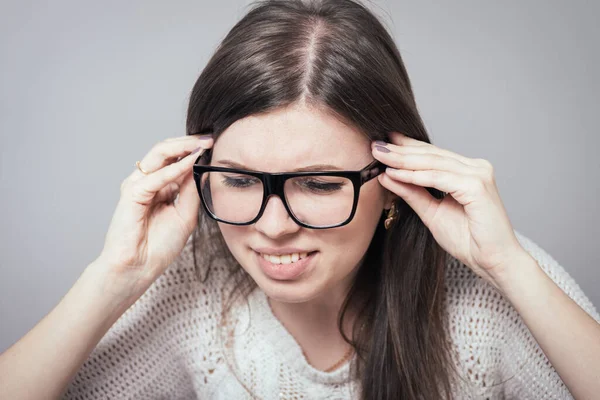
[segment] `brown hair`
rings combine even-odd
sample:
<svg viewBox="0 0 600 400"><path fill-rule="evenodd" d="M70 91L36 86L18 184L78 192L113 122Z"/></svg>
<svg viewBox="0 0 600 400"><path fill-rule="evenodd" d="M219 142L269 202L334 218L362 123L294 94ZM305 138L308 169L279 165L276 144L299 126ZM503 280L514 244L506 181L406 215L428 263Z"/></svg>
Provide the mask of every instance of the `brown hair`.
<svg viewBox="0 0 600 400"><path fill-rule="evenodd" d="M289 1L268 0L254 3L249 11L231 30L218 47L195 84L190 99L187 120L187 134L211 131L216 137L237 120L253 114L264 113L299 101L326 111L359 129L372 140L388 140L387 132L399 131L410 137L431 143L417 108L409 77L394 41L381 23L363 4L350 0ZM429 399L450 398L454 369L448 337L443 292L445 267L448 255L438 244L418 216L402 199L397 199L399 217L388 231L383 228L383 215L338 318L338 326L345 340L354 347L358 355L352 376L360 381L361 399ZM200 210L198 231L200 252L209 257L208 266L219 257L231 266L231 277L235 282L229 301L244 299L257 285L228 251L217 225ZM353 338L346 337L341 328L347 308L358 298L362 306L353 327ZM444 193L432 188L426 188L435 198L442 198Z"/></svg>

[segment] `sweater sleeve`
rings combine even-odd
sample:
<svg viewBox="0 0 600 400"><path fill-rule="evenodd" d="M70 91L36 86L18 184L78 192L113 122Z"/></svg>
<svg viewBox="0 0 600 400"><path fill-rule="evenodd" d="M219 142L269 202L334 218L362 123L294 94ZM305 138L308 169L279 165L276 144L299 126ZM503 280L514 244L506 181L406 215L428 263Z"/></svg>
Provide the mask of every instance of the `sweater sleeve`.
<svg viewBox="0 0 600 400"><path fill-rule="evenodd" d="M121 316L100 341L74 377L64 392L63 399L161 399L194 398L192 384L181 363L176 344L177 326L177 317L182 314L180 299L192 280L191 274L194 272L191 240L188 240L180 255L134 304Z"/></svg>
<svg viewBox="0 0 600 400"><path fill-rule="evenodd" d="M553 367L516 310L511 305L505 318L507 339L502 353L503 365L506 380L504 390L507 398L530 399L572 399L572 396ZM600 321L600 317L594 306L575 281L560 264L534 242L520 233L516 232L517 237L524 249L530 253L547 275L572 299L584 310L597 321Z"/></svg>

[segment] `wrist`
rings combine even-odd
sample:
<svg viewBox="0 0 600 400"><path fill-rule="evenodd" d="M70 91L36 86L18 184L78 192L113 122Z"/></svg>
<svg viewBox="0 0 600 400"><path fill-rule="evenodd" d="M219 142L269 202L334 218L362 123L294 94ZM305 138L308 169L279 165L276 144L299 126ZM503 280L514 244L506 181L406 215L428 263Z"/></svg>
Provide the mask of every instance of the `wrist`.
<svg viewBox="0 0 600 400"><path fill-rule="evenodd" d="M127 272L119 268L115 268L99 258L89 264L82 275L82 279L88 281L93 285L95 294L101 298L106 303L116 309L124 311L136 301L144 292L148 286L141 281L139 273Z"/></svg>
<svg viewBox="0 0 600 400"><path fill-rule="evenodd" d="M537 262L526 250L522 249L521 251L516 252L512 258L505 264L493 278L496 288L505 296L510 299L513 296L517 295L526 291L528 286L538 277L540 272L544 273Z"/></svg>

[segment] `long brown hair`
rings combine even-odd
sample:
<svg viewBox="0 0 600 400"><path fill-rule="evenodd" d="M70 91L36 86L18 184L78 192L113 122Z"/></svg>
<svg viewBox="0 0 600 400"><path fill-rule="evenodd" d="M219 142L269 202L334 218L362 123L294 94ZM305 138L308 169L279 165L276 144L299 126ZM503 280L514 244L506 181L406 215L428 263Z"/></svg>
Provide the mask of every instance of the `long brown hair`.
<svg viewBox="0 0 600 400"><path fill-rule="evenodd" d="M359 129L372 140L388 140L388 131L399 131L410 137L431 143L417 108L409 77L394 41L381 23L364 5L351 0L288 1L283 0L256 1L245 15L228 33L200 75L191 92L187 120L187 134L211 131L216 137L237 120L253 114L264 113L299 101L323 109ZM383 215L338 318L338 327L345 340L355 348L357 356L352 376L360 382L362 399L428 399L450 398L454 371L444 303L444 270L448 255L437 243L430 232L415 213L402 199L397 199L399 217L389 230L383 228ZM200 210L199 228L193 237L200 236L199 247L210 265L219 256L231 266L231 278L236 281L229 300L245 298L257 285L228 251L216 224ZM353 326L353 338L345 337L341 326L348 307L357 298L362 305ZM444 197L439 190L427 188L435 198Z"/></svg>

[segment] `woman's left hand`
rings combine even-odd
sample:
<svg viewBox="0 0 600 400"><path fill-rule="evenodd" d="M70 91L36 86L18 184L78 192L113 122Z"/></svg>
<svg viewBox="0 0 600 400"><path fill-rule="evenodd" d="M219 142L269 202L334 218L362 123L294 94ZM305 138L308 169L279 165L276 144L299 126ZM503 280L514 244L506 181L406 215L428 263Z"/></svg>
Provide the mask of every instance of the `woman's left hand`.
<svg viewBox="0 0 600 400"><path fill-rule="evenodd" d="M393 131L390 135L391 143L383 147L377 143L373 143L372 150L374 157L388 166L384 174L379 175L378 179L383 186L403 199L416 213L428 228L439 245L456 258L468 266L477 274L497 287L497 281L516 260L523 255L525 251L518 241L498 192L491 163L483 159L471 159L437 147L431 144L413 139ZM424 187L434 188L448 194L442 199L438 201Z"/></svg>

